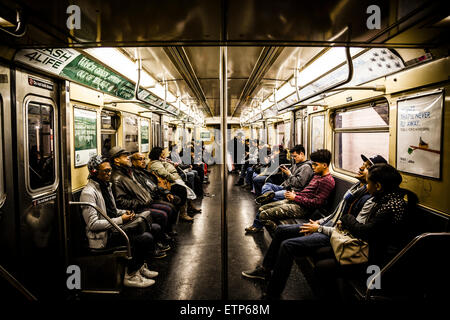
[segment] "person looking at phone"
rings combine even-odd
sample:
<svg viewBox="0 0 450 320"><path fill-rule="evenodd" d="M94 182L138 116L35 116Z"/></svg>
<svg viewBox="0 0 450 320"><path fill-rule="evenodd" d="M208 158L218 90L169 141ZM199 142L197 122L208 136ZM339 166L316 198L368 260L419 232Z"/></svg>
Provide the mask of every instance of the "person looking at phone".
<svg viewBox="0 0 450 320"><path fill-rule="evenodd" d="M254 200L259 204L263 204L275 201L284 200L286 191L293 191L300 192L306 187L312 178L314 173L312 167L312 162L305 157L305 148L300 144L294 146L290 151L293 163L290 169L284 164L280 165L280 169L286 178L284 182L280 185L268 182L263 185L261 195Z"/></svg>

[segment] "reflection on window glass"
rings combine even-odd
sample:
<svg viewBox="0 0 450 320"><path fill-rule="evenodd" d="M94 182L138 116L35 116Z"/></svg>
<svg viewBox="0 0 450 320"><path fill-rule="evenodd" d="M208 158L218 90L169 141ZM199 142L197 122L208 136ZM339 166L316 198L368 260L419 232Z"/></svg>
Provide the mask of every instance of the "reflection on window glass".
<svg viewBox="0 0 450 320"><path fill-rule="evenodd" d="M124 146L125 150L129 151L130 152L135 152L139 151L138 146L138 118L130 116L125 116L124 119Z"/></svg>
<svg viewBox="0 0 450 320"><path fill-rule="evenodd" d="M302 144L302 122L303 122L302 118L298 118L300 119L296 119L295 124L295 144Z"/></svg>
<svg viewBox="0 0 450 320"><path fill-rule="evenodd" d="M285 135L285 126L283 122L276 124L276 143L281 145L286 146Z"/></svg>
<svg viewBox="0 0 450 320"><path fill-rule="evenodd" d="M311 148L311 152L324 148L324 115L317 115L319 116L315 116L311 117Z"/></svg>
<svg viewBox="0 0 450 320"><path fill-rule="evenodd" d="M362 108L354 109L343 112L337 112L335 119L335 129L344 128L367 127L373 127L386 126L389 124L389 120L388 103L380 103L375 105Z"/></svg>
<svg viewBox="0 0 450 320"><path fill-rule="evenodd" d="M288 123L285 123L285 146L286 148L290 148L291 144L290 137L291 139L291 126L290 122L286 122Z"/></svg>
<svg viewBox="0 0 450 320"><path fill-rule="evenodd" d="M114 133L109 133L105 134L101 134L102 155L104 157L108 157L109 155L109 150L113 147L117 145L116 142L116 134Z"/></svg>
<svg viewBox="0 0 450 320"><path fill-rule="evenodd" d="M33 189L37 189L52 185L55 180L55 157L53 133L54 132L53 113L53 107L46 105L31 103L28 106L28 144L30 188Z"/></svg>
<svg viewBox="0 0 450 320"><path fill-rule="evenodd" d="M336 167L352 172L357 172L362 163L361 154L370 157L376 155L380 155L387 159L389 154L389 132L342 132L335 134L334 163Z"/></svg>

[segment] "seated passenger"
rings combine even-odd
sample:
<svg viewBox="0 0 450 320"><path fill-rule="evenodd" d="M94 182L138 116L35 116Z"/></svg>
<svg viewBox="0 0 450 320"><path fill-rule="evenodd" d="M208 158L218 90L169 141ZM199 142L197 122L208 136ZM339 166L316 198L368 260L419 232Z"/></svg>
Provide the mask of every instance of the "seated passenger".
<svg viewBox="0 0 450 320"><path fill-rule="evenodd" d="M311 155L312 165L315 174L306 188L299 192L285 191L285 198L287 199L263 205L259 208L255 219L253 225L244 229L249 233L253 233L261 231L264 223L269 230L274 230L277 224L272 220L279 220L291 218L307 218L317 209L321 207L325 204L328 197L334 188L335 184L334 180L329 171L329 164L331 160L331 152L325 149L315 151Z"/></svg>
<svg viewBox="0 0 450 320"><path fill-rule="evenodd" d="M258 176L253 179L253 185L255 189L255 195L259 196L261 193L263 185L267 182L271 182L275 183L278 178L277 178L279 166L283 164L288 164L290 160L287 160L287 153L282 146L283 145L278 145L273 147L270 159L270 165L262 172Z"/></svg>
<svg viewBox="0 0 450 320"><path fill-rule="evenodd" d="M187 189L176 169L172 164L165 160L163 153L163 148L159 147L153 147L149 155L150 161L148 165L148 170L157 176L166 180L171 184L171 187L174 193L175 194L181 197L181 193L184 192L186 195ZM180 218L191 223L194 219L187 214L187 206L196 210L200 210L193 206L191 199L190 200L188 195L187 205L180 209ZM189 191L193 192L192 190Z"/></svg>
<svg viewBox="0 0 450 320"><path fill-rule="evenodd" d="M257 140L253 139L246 139L245 142L245 154L244 163L239 176L239 180L235 183L235 185L240 186L244 184L244 181L248 168L257 163L258 153L258 144Z"/></svg>
<svg viewBox="0 0 450 320"><path fill-rule="evenodd" d="M252 193L255 193L254 185L253 182L255 178L259 175L263 175L264 171L269 168L271 164L270 157L271 153L271 149L267 147L263 147L258 151L259 155L258 159L258 163L252 166L247 169L246 178L246 184L244 187L248 190L252 190ZM265 176L264 179L266 178Z"/></svg>
<svg viewBox="0 0 450 320"><path fill-rule="evenodd" d="M278 298L284 289L287 279L288 279L294 258L312 254L319 248L329 246L331 233L337 222L341 217L356 216L359 221L365 222L367 215L375 205L367 191L366 183L367 169L374 163L385 163L386 161L380 156L376 156L364 162L360 168L357 177L359 181L347 191L333 213L326 217L316 221L310 220L310 223L278 226L268 250L265 255L263 263L254 270L241 272L243 276L248 278L265 279L270 279L267 291L268 298ZM363 160L368 158L362 156Z"/></svg>
<svg viewBox="0 0 450 320"><path fill-rule="evenodd" d="M107 159L97 155L91 157L88 163L89 176L87 185L83 189L79 201L91 203L104 211L117 225L121 226L129 222L134 219L135 214L128 210L123 210L117 209L114 197L110 185L111 167ZM147 287L152 285L156 282L150 278L158 276L157 272L149 270L146 262L151 256L154 249L154 239L151 233L147 232L139 234L129 234L129 238L133 249L133 259L129 261L123 282L125 286L134 287ZM99 249L123 245L123 238L116 233L109 232L113 227L105 218L92 207L83 205L82 210L83 217L86 223L86 232L90 248Z"/></svg>
<svg viewBox="0 0 450 320"><path fill-rule="evenodd" d="M152 208L166 211L168 215L167 233L171 236L176 235L176 232L172 229L177 220L178 210L175 205L180 203L181 199L177 196L174 196L169 190L159 187L157 179L154 175L145 170L146 166L146 157L141 153L137 152L132 155L131 158L134 176L138 183L146 189L150 194L153 200Z"/></svg>
<svg viewBox="0 0 450 320"><path fill-rule="evenodd" d="M400 173L389 164L376 164L369 168L367 178L367 190L373 197L373 206L365 215L365 220L349 215L341 216L341 222L342 228L348 231L355 237L368 242L369 246L368 264L341 267L335 257L331 247L321 253L323 255L316 263L315 272L321 279L324 285L328 288L332 280L348 273L348 267L352 267L350 271L352 275L356 273L367 277L366 270L367 265L376 265L382 268L410 241L408 226L409 215L413 212L418 200L416 195L410 191L399 187L402 180Z"/></svg>
<svg viewBox="0 0 450 320"><path fill-rule="evenodd" d="M266 183L262 188L262 195L258 197L255 201L260 204L269 203L267 202L283 200L286 190L300 192L306 187L312 178L314 173L313 173L311 161L306 159L304 145L296 145L290 150L291 156L294 160L291 170L285 166L280 166L280 169L287 178L280 186L272 183Z"/></svg>
<svg viewBox="0 0 450 320"><path fill-rule="evenodd" d="M167 243L172 241L171 237L167 235L168 213L171 210L170 207L155 204L149 192L141 185L137 181L134 175L129 155L130 153L117 145L110 150L109 156L113 171L111 177L112 189L118 208L133 211L140 214L146 211L150 211L152 219L162 228L162 237L158 238L157 248L161 257L167 256L163 253L171 248Z"/></svg>

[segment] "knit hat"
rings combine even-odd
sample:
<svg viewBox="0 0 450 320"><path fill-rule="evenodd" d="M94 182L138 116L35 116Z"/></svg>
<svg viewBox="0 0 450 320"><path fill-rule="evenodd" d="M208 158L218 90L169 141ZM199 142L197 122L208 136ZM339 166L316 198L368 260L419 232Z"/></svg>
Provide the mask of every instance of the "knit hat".
<svg viewBox="0 0 450 320"><path fill-rule="evenodd" d="M90 175L95 175L97 171L100 164L105 162L108 160L100 155L93 155L89 160L87 165Z"/></svg>

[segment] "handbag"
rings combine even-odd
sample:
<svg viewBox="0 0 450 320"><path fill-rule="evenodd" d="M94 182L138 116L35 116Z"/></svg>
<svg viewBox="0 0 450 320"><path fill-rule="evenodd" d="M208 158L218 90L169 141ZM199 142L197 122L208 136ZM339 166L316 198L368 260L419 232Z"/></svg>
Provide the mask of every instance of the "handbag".
<svg viewBox="0 0 450 320"><path fill-rule="evenodd" d="M187 195L187 199L194 200L198 197L196 196L195 192L191 188L187 186L183 180L179 179L178 178L175 182L175 184L178 184L182 186L186 189Z"/></svg>
<svg viewBox="0 0 450 320"><path fill-rule="evenodd" d="M342 230L338 228L334 228L331 235L330 240L336 259L341 265L360 264L368 262L368 257L369 247L368 243L360 239L354 237L346 230Z"/></svg>

